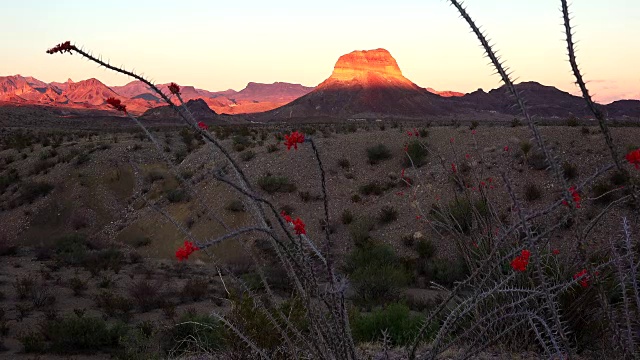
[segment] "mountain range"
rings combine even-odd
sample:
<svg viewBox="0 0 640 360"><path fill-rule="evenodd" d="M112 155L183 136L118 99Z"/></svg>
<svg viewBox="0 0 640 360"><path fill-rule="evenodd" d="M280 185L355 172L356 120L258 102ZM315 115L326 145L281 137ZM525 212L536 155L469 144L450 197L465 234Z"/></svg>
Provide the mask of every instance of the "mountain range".
<svg viewBox="0 0 640 360"><path fill-rule="evenodd" d="M504 86L487 92L481 89L467 94L453 91L437 91L431 88L423 88L404 77L396 61L386 49L352 51L340 57L336 63L332 74L315 88L281 82L266 84L250 82L244 89L237 91L231 89L215 92L182 85L180 89L183 100L196 107L201 114L211 120L217 114L242 115L257 121L278 121L311 117L343 118L348 117L395 117L419 119L430 117L484 112L511 115L519 114ZM131 113L148 117L170 116L171 112L161 109L164 105L159 96L141 81L133 81L123 86L108 86L94 78L77 82L71 81L46 83L30 76L13 75L0 77L0 105L47 106L66 109L71 112L75 109L96 110L111 110L104 100L110 97L121 99ZM545 86L536 82L523 82L516 85L517 90L524 96L531 114L547 118L586 117L591 117L583 99L551 86ZM603 106L611 118L640 118L640 100L620 100ZM168 84L159 84L158 89L169 95Z"/></svg>

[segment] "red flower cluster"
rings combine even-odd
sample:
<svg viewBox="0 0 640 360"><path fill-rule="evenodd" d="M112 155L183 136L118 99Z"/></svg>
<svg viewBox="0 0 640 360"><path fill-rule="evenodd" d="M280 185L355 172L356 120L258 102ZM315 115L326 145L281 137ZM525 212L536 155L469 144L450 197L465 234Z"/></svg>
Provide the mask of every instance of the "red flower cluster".
<svg viewBox="0 0 640 360"><path fill-rule="evenodd" d="M180 93L180 88L176 83L172 82L168 87L169 91L173 94L176 95Z"/></svg>
<svg viewBox="0 0 640 360"><path fill-rule="evenodd" d="M522 250L521 255L512 260L511 265L514 271L523 272L525 271L527 266L529 262L530 255L530 251L528 250Z"/></svg>
<svg viewBox="0 0 640 360"><path fill-rule="evenodd" d="M456 163L451 163L451 169L454 174L457 173L457 168L455 164Z"/></svg>
<svg viewBox="0 0 640 360"><path fill-rule="evenodd" d="M626 159L629 163L634 165L636 169L640 169L640 148L630 152L626 155Z"/></svg>
<svg viewBox="0 0 640 360"><path fill-rule="evenodd" d="M582 269L581 271L573 275L573 279L575 280L581 277L582 277L579 281L578 283L584 288L588 287L590 278L588 274L586 269Z"/></svg>
<svg viewBox="0 0 640 360"><path fill-rule="evenodd" d="M553 249L552 252L554 255L559 255L560 253L559 249Z"/></svg>
<svg viewBox="0 0 640 360"><path fill-rule="evenodd" d="M76 48L75 46L70 44L70 41L66 41L66 42L59 44L52 48L46 51L49 54L53 54L58 52L62 53L67 52L71 54L71 50L75 50Z"/></svg>
<svg viewBox="0 0 640 360"><path fill-rule="evenodd" d="M282 212L281 210L281 215L285 220L288 223L292 223L293 221L291 217L283 210Z"/></svg>
<svg viewBox="0 0 640 360"><path fill-rule="evenodd" d="M201 121L197 123L197 126L202 130L208 130L208 128L209 128L207 124Z"/></svg>
<svg viewBox="0 0 640 360"><path fill-rule="evenodd" d="M571 194L576 205L576 208L580 208L581 207L580 203L581 201L581 197L574 186L573 186L569 188L570 195ZM562 202L564 206L569 206L568 202L565 200L562 201Z"/></svg>
<svg viewBox="0 0 640 360"><path fill-rule="evenodd" d="M191 242L186 240L185 239L184 246L179 248L176 252L176 256L179 261L185 260L194 252L200 249Z"/></svg>
<svg viewBox="0 0 640 360"><path fill-rule="evenodd" d="M299 218L297 218L294 220L283 210L282 212L281 210L281 215L287 223L289 223L293 224L294 228L294 230L297 235L306 234L306 231L304 222Z"/></svg>
<svg viewBox="0 0 640 360"><path fill-rule="evenodd" d="M297 219L293 221L294 229L294 230L297 235L306 234L306 231L304 222L299 218L297 218Z"/></svg>
<svg viewBox="0 0 640 360"><path fill-rule="evenodd" d="M303 143L304 141L304 134L301 133L297 131L295 131L290 134L285 134L285 145L287 146L287 150L289 150L293 146L296 151L298 149L297 144L299 143Z"/></svg>
<svg viewBox="0 0 640 360"><path fill-rule="evenodd" d="M109 97L111 98L106 99L106 103L110 105L118 111L121 111L127 114L126 107L126 106L121 104L121 100L117 99L113 97Z"/></svg>

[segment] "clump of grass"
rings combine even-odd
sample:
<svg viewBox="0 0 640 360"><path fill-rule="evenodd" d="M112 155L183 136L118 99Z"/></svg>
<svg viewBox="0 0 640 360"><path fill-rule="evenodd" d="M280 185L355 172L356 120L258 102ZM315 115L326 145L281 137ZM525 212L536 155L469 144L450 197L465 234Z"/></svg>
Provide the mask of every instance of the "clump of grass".
<svg viewBox="0 0 640 360"><path fill-rule="evenodd" d="M231 201L225 205L225 210L227 210L233 212L243 212L246 210L242 201L238 199L236 199Z"/></svg>
<svg viewBox="0 0 640 360"><path fill-rule="evenodd" d="M383 337L383 332L386 332L390 345L397 346L404 346L410 344L416 337L422 324L422 317L411 313L409 308L405 305L400 303L386 304L384 308L375 310L371 313L363 313L356 310L350 314L350 321L352 328L354 340L360 343L381 341ZM432 331L427 334L431 335Z"/></svg>
<svg viewBox="0 0 640 360"><path fill-rule="evenodd" d="M564 176L567 180L571 180L575 179L578 175L578 170L576 166L566 161L565 161L562 166L563 168L563 172Z"/></svg>
<svg viewBox="0 0 640 360"><path fill-rule="evenodd" d="M387 205L382 208L378 216L378 222L381 224L387 224L397 220L398 216L398 212L397 211L394 207Z"/></svg>
<svg viewBox="0 0 640 360"><path fill-rule="evenodd" d="M403 160L403 164L405 167L409 167L413 165L419 167L424 164L426 156L428 155L428 152L422 143L418 140L414 140L407 145L407 152L404 156Z"/></svg>
<svg viewBox="0 0 640 360"><path fill-rule="evenodd" d="M275 192L287 193L296 191L297 187L285 176L275 176L268 174L258 179L258 186L263 190L270 194L277 193Z"/></svg>
<svg viewBox="0 0 640 360"><path fill-rule="evenodd" d="M250 150L243 152L240 156L241 160L247 162L251 160L255 157L255 153L251 150Z"/></svg>
<svg viewBox="0 0 640 360"><path fill-rule="evenodd" d="M542 192L536 184L530 183L525 186L524 196L526 201L532 202L533 201L540 199L542 196Z"/></svg>
<svg viewBox="0 0 640 360"><path fill-rule="evenodd" d="M366 152L369 164L374 165L380 162L391 158L392 154L390 150L386 145L382 144L377 145L372 147L366 148Z"/></svg>
<svg viewBox="0 0 640 360"><path fill-rule="evenodd" d="M348 159L344 158L342 158L338 160L338 166L343 169L349 169L351 165Z"/></svg>
<svg viewBox="0 0 640 360"><path fill-rule="evenodd" d="M346 225L351 224L354 218L354 217L351 211L347 209L346 209L342 211L341 219L342 223Z"/></svg>

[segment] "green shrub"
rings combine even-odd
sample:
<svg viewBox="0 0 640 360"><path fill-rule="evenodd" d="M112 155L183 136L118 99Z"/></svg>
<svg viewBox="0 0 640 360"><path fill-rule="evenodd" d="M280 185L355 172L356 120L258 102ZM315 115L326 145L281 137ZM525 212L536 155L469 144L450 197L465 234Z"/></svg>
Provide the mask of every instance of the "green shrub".
<svg viewBox="0 0 640 360"><path fill-rule="evenodd" d="M236 199L229 202L225 207L226 210L233 212L244 212L245 208L243 202L240 200Z"/></svg>
<svg viewBox="0 0 640 360"><path fill-rule="evenodd" d="M473 228L474 218L478 217L485 217L489 215L489 210L487 202L482 200L478 200L473 203L468 199L464 198L460 198L449 203L447 207L442 208L437 204L433 204L429 214L434 220L447 225L454 230L465 234L469 234Z"/></svg>
<svg viewBox="0 0 640 360"><path fill-rule="evenodd" d="M571 180L575 179L578 175L578 170L576 166L566 161L562 164L563 169L563 173L565 178L569 180Z"/></svg>
<svg viewBox="0 0 640 360"><path fill-rule="evenodd" d="M397 220L398 216L398 212L397 211L394 207L390 206L384 206L381 210L378 217L378 220L380 224L387 224Z"/></svg>
<svg viewBox="0 0 640 360"><path fill-rule="evenodd" d="M267 146L267 151L268 153L272 153L277 151L279 150L279 146L276 144L270 144L268 145Z"/></svg>
<svg viewBox="0 0 640 360"><path fill-rule="evenodd" d="M544 170L548 167L547 162L545 155L540 151L535 151L527 158L527 162L530 167L536 170Z"/></svg>
<svg viewBox="0 0 640 360"><path fill-rule="evenodd" d="M346 170L346 169L350 168L351 165L348 159L344 158L342 158L338 160L338 166L341 168Z"/></svg>
<svg viewBox="0 0 640 360"><path fill-rule="evenodd" d="M410 344L418 334L422 323L422 316L412 315L409 309L406 305L398 303L392 303L387 305L382 309L375 310L371 313L363 313L359 311L353 311L350 315L350 322L353 336L355 341L359 343L366 342L377 342L382 340L382 332L386 331L392 346L404 346Z"/></svg>
<svg viewBox="0 0 640 360"><path fill-rule="evenodd" d="M46 322L43 327L43 332L45 337L50 343L49 351L56 353L69 354L83 352L90 353L94 353L101 350L107 350L117 347L120 337L125 334L126 328L121 325L108 326L106 322L102 318L88 317L68 316L64 318Z"/></svg>
<svg viewBox="0 0 640 360"><path fill-rule="evenodd" d="M198 314L190 310L181 316L178 323L162 334L161 344L165 353L177 356L190 352L213 352L223 349L225 345L225 335L224 328L219 322L210 315ZM192 340L197 339L197 344Z"/></svg>
<svg viewBox="0 0 640 360"><path fill-rule="evenodd" d="M407 145L407 154L403 154L403 166L407 167L411 167L413 162L413 166L419 167L424 164L426 156L428 155L428 151L420 141L414 140ZM408 155L411 159L406 156Z"/></svg>
<svg viewBox="0 0 640 360"><path fill-rule="evenodd" d="M359 191L361 194L366 196L371 195L381 195L386 191L394 186L394 183L390 182L384 184L374 181L360 186Z"/></svg>
<svg viewBox="0 0 640 360"><path fill-rule="evenodd" d="M187 201L189 200L189 195L187 191L183 189L172 189L166 192L166 197L169 202L173 203L177 203Z"/></svg>
<svg viewBox="0 0 640 360"><path fill-rule="evenodd" d="M426 276L426 281L433 281L441 285L448 286L452 286L457 282L464 280L470 273L465 261L461 258L457 258L453 260L433 258L431 259L426 259L418 264L418 274Z"/></svg>
<svg viewBox="0 0 640 360"><path fill-rule="evenodd" d="M430 240L420 239L422 240L419 240L416 246L416 250L418 254L419 257L424 259L428 259L432 258L435 253L436 249L432 241Z"/></svg>
<svg viewBox="0 0 640 360"><path fill-rule="evenodd" d="M374 221L369 217L364 216L357 219L349 225L349 234L356 246L361 246L367 243L370 238L370 232L374 226Z"/></svg>
<svg viewBox="0 0 640 360"><path fill-rule="evenodd" d="M351 224L354 218L353 214L348 209L344 209L342 213L341 218L342 223L346 225Z"/></svg>
<svg viewBox="0 0 640 360"><path fill-rule="evenodd" d="M542 193L540 189L536 184L530 183L525 186L524 196L526 201L531 202L539 199L542 197Z"/></svg>
<svg viewBox="0 0 640 360"><path fill-rule="evenodd" d="M242 159L240 160L247 162L251 160L255 157L255 153L251 150L241 153L240 157Z"/></svg>
<svg viewBox="0 0 640 360"><path fill-rule="evenodd" d="M7 188L13 184L19 182L20 178L19 174L17 170L13 168L10 168L6 173L1 176L0 177L0 194L4 193Z"/></svg>
<svg viewBox="0 0 640 360"><path fill-rule="evenodd" d="M130 316L130 312L133 307L132 301L125 297L115 294L110 291L102 290L94 299L96 306L104 312L104 314L110 317L116 317L127 320Z"/></svg>
<svg viewBox="0 0 640 360"><path fill-rule="evenodd" d="M185 284L182 289L180 295L182 299L187 299L193 301L197 301L202 299L206 297L209 292L209 284L207 279L203 278L190 278Z"/></svg>
<svg viewBox="0 0 640 360"><path fill-rule="evenodd" d="M356 247L352 252L348 254L345 263L344 270L348 274L355 293L354 303L366 306L378 305L398 298L402 288L408 283L409 275L402 266L400 260L390 246L375 244L371 244L367 246Z"/></svg>
<svg viewBox="0 0 640 360"><path fill-rule="evenodd" d="M18 336L18 340L20 341L23 346L23 351L26 353L44 353L47 349L47 345L44 338L40 332L30 332L28 333L22 334Z"/></svg>
<svg viewBox="0 0 640 360"><path fill-rule="evenodd" d="M278 192L287 193L296 191L297 188L295 184L291 183L287 177L283 176L275 176L268 174L258 179L258 186L263 190L270 194Z"/></svg>
<svg viewBox="0 0 640 360"><path fill-rule="evenodd" d="M391 158L392 156L391 152L387 146L383 144L379 144L372 147L367 148L366 150L368 161L370 164L374 165L380 162Z"/></svg>
<svg viewBox="0 0 640 360"><path fill-rule="evenodd" d="M27 182L22 184L19 199L20 203L31 203L39 197L43 197L49 194L54 188L54 186L48 183L44 182Z"/></svg>

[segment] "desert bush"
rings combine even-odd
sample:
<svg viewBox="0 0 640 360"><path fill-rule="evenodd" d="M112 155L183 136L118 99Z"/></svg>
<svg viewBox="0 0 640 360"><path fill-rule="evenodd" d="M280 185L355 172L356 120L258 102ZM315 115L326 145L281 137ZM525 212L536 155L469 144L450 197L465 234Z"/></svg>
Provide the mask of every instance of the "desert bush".
<svg viewBox="0 0 640 360"><path fill-rule="evenodd" d="M352 252L348 254L345 261L344 270L349 276L352 283L355 295L353 300L356 304L364 306L373 306L393 301L399 298L401 289L408 283L409 276L405 269L401 266L398 257L390 246L372 243L367 245L356 247Z"/></svg>
<svg viewBox="0 0 640 360"><path fill-rule="evenodd" d="M240 159L243 161L247 162L251 160L255 157L255 151L254 153L251 149L240 154Z"/></svg>
<svg viewBox="0 0 640 360"><path fill-rule="evenodd" d="M17 296L19 300L24 300L28 298L32 292L35 287L36 283L35 279L32 276L28 275L26 276L18 277L14 283L14 287Z"/></svg>
<svg viewBox="0 0 640 360"><path fill-rule="evenodd" d="M348 169L352 166L351 165L349 160L345 158L342 158L338 160L338 166L343 169Z"/></svg>
<svg viewBox="0 0 640 360"><path fill-rule="evenodd" d="M392 222L398 219L398 213L396 209L394 207L390 206L384 206L380 211L379 215L378 216L378 222L381 224L387 224Z"/></svg>
<svg viewBox="0 0 640 360"><path fill-rule="evenodd" d="M418 254L419 257L425 259L429 259L433 257L436 251L436 250L435 246L431 240L421 239L417 242L416 246L416 250Z"/></svg>
<svg viewBox="0 0 640 360"><path fill-rule="evenodd" d="M349 229L349 234L354 243L358 246L362 246L368 243L370 239L370 232L374 227L374 221L372 218L365 216L358 218L350 224Z"/></svg>
<svg viewBox="0 0 640 360"><path fill-rule="evenodd" d="M278 192L287 193L296 191L297 187L288 178L284 176L275 176L268 174L258 179L258 186L263 190L270 194Z"/></svg>
<svg viewBox="0 0 640 360"><path fill-rule="evenodd" d="M177 203L189 201L190 196L189 195L189 194L186 190L182 189L172 189L167 191L165 197L166 195L167 200L172 203Z"/></svg>
<svg viewBox="0 0 640 360"><path fill-rule="evenodd" d="M313 194L307 191L300 191L298 194L302 202L307 202L323 200L321 195Z"/></svg>
<svg viewBox="0 0 640 360"><path fill-rule="evenodd" d="M360 186L359 189L360 194L367 196L370 195L382 195L386 191L394 187L396 185L391 182L384 183L384 184L377 181L373 181L366 184Z"/></svg>
<svg viewBox="0 0 640 360"><path fill-rule="evenodd" d="M225 210L227 210L233 212L244 212L245 208L243 202L240 200L236 199L231 201L225 205Z"/></svg>
<svg viewBox="0 0 640 360"><path fill-rule="evenodd" d="M419 167L424 164L428 152L423 144L419 140L415 140L410 142L407 146L406 154L404 154L403 161L403 167L410 167L412 166Z"/></svg>
<svg viewBox="0 0 640 360"><path fill-rule="evenodd" d="M267 151L268 153L272 153L277 151L281 148L276 144L271 144L267 145Z"/></svg>
<svg viewBox="0 0 640 360"><path fill-rule="evenodd" d="M48 321L43 325L42 330L44 337L49 343L48 351L55 353L65 354L84 353L94 353L101 350L103 351L113 349L118 346L120 337L126 333L126 327L118 324L110 326L102 318L90 317L67 316L63 318L53 321Z"/></svg>
<svg viewBox="0 0 640 360"><path fill-rule="evenodd" d="M531 202L540 199L542 195L542 193L538 185L531 183L530 183L525 186L524 192L524 196L525 200Z"/></svg>
<svg viewBox="0 0 640 360"><path fill-rule="evenodd" d="M562 165L564 177L568 180L572 180L576 178L578 175L578 170L576 166L566 161Z"/></svg>
<svg viewBox="0 0 640 360"><path fill-rule="evenodd" d="M203 278L190 278L185 284L182 289L180 293L180 297L184 300L198 301L204 298L209 292L209 284L207 279Z"/></svg>
<svg viewBox="0 0 640 360"><path fill-rule="evenodd" d="M194 311L188 311L180 317L178 322L163 333L162 336L161 345L166 354L171 354L174 356L189 353L211 353L225 348L225 334L224 327L215 319L209 315L198 314Z"/></svg>
<svg viewBox="0 0 640 360"><path fill-rule="evenodd" d="M527 158L527 164L532 168L535 170L545 170L548 166L547 161L543 153L539 151L535 151L532 153Z"/></svg>
<svg viewBox="0 0 640 360"><path fill-rule="evenodd" d="M84 293L88 288L88 281L82 279L76 276L72 277L74 278L69 279L67 284L69 288L73 290L74 296L82 296Z"/></svg>
<svg viewBox="0 0 640 360"><path fill-rule="evenodd" d="M151 240L149 237L143 236L139 236L141 237L137 237L132 241L132 245L137 248L143 247L148 245L151 244Z"/></svg>
<svg viewBox="0 0 640 360"><path fill-rule="evenodd" d="M138 280L138 281L131 283L128 288L128 292L135 305L142 311L145 312L161 307L163 298L163 294L160 289L161 284L152 282L145 280Z"/></svg>
<svg viewBox="0 0 640 360"><path fill-rule="evenodd" d="M18 171L14 168L10 168L6 173L1 176L0 177L0 194L4 193L12 184L16 184L20 181L20 177Z"/></svg>
<svg viewBox="0 0 640 360"><path fill-rule="evenodd" d="M442 207L434 202L429 213L432 218L442 226L446 227L449 231L469 234L474 226L474 220L477 222L490 215L488 205L486 201L482 199L472 201L467 198L460 198L451 202L447 206Z"/></svg>
<svg viewBox="0 0 640 360"><path fill-rule="evenodd" d="M20 334L18 335L18 339L23 347L23 351L28 354L31 353L44 353L47 349L47 345L44 338L40 332L36 331L31 331L31 332Z"/></svg>
<svg viewBox="0 0 640 360"><path fill-rule="evenodd" d="M412 314L406 305L399 303L386 304L384 308L375 310L371 313L365 313L355 310L351 312L350 317L354 339L358 342L374 342L383 340L383 331L387 334L391 346L405 346L411 343L418 335L422 320L422 316ZM431 331L429 335L434 335Z"/></svg>
<svg viewBox="0 0 640 360"><path fill-rule="evenodd" d="M453 260L441 258L427 258L422 261L418 262L418 266L417 271L419 275L425 275L427 282L432 281L442 286L453 287L458 282L462 281L467 278L470 272L468 267L464 259L459 257Z"/></svg>
<svg viewBox="0 0 640 360"><path fill-rule="evenodd" d="M351 224L354 218L354 217L350 210L346 209L342 211L341 218L342 223L346 225Z"/></svg>
<svg viewBox="0 0 640 360"><path fill-rule="evenodd" d="M366 148L366 152L369 164L374 165L380 162L391 158L392 154L390 150L386 145L382 144L377 145L372 147Z"/></svg>
<svg viewBox="0 0 640 360"><path fill-rule="evenodd" d="M41 197L48 195L55 187L49 183L45 182L22 182L20 189L19 203L23 204L26 203L31 203L37 199Z"/></svg>
<svg viewBox="0 0 640 360"><path fill-rule="evenodd" d="M130 312L134 305L130 299L116 294L111 291L102 290L99 294L97 294L94 300L97 307L103 311L106 316L111 317L116 317L127 320L130 316Z"/></svg>
<svg viewBox="0 0 640 360"><path fill-rule="evenodd" d="M158 170L150 170L145 176L145 180L149 183L153 183L160 180L163 180L165 177L164 173Z"/></svg>

